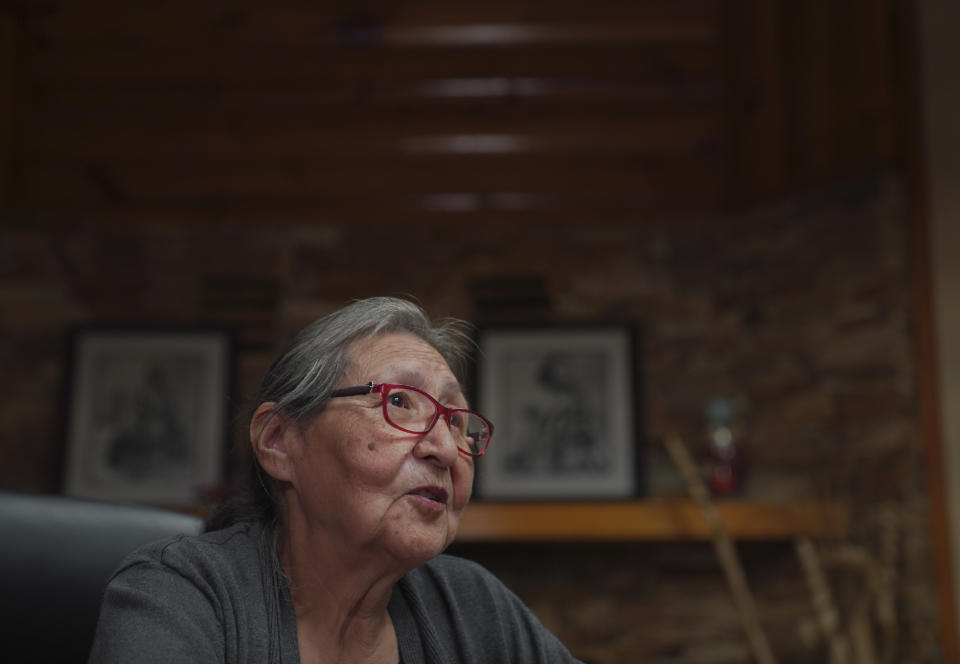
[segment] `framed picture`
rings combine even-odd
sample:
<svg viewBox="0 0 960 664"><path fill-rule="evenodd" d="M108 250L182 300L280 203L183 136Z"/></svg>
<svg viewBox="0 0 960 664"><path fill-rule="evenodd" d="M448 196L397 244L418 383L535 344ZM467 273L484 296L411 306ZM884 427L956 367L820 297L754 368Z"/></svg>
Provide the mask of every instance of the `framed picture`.
<svg viewBox="0 0 960 664"><path fill-rule="evenodd" d="M478 409L491 419L496 429L486 456L477 465L477 494L482 499L613 499L634 496L641 493L637 433L640 425L639 406L635 385L636 365L636 331L630 326L539 327L535 328L509 327L481 328L478 333L478 359L476 369Z"/></svg>
<svg viewBox="0 0 960 664"><path fill-rule="evenodd" d="M168 505L195 505L202 495L223 482L225 451L227 444L227 403L230 379L232 344L227 331L199 329L151 330L97 329L87 328L75 331L71 340L71 373L68 385L63 493L80 497Z"/></svg>

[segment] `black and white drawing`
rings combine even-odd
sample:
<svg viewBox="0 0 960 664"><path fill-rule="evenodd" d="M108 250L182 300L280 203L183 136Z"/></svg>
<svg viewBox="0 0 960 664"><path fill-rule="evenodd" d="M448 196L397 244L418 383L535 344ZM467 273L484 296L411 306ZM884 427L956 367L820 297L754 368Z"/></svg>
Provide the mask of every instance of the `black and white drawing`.
<svg viewBox="0 0 960 664"><path fill-rule="evenodd" d="M69 495L102 499L185 505L195 504L200 494L222 482L223 456L226 437L226 399L228 386L230 342L226 332L202 330L160 331L82 330L75 335L73 345L73 373L70 387L64 490Z"/></svg>
<svg viewBox="0 0 960 664"><path fill-rule="evenodd" d="M481 330L477 341L480 348L478 367L479 409L494 422L496 429L491 448L478 467L478 492L484 498L611 498L631 496L636 492L636 438L637 406L634 385L635 361L635 335L630 328L617 326L574 328L489 328Z"/></svg>

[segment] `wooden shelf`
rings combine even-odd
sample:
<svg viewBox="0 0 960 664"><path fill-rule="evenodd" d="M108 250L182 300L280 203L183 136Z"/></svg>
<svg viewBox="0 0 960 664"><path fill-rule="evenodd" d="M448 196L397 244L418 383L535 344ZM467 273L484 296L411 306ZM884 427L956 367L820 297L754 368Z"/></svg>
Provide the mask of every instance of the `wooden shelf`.
<svg viewBox="0 0 960 664"><path fill-rule="evenodd" d="M669 541L710 539L711 532L697 505L691 499L665 498L633 501L575 502L473 502L467 508L461 520L457 541L464 542L497 541ZM841 538L849 528L849 510L840 503L805 502L801 503L768 503L720 499L715 505L730 536L738 540L781 540L804 536L829 539Z"/></svg>

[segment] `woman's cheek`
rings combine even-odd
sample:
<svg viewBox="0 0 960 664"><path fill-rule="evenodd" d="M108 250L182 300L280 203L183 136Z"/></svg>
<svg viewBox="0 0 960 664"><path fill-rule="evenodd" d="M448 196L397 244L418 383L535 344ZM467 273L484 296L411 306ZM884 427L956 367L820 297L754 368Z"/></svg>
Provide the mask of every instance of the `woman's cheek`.
<svg viewBox="0 0 960 664"><path fill-rule="evenodd" d="M468 502L472 494L474 470L474 463L472 458L461 456L453 470L454 496L454 502L453 506L455 510L462 510Z"/></svg>

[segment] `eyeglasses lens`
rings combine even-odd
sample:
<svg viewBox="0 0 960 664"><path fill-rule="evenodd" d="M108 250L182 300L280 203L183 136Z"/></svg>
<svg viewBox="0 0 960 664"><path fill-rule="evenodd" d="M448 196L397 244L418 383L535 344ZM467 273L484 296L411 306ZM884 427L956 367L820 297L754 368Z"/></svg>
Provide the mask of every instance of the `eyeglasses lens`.
<svg viewBox="0 0 960 664"><path fill-rule="evenodd" d="M463 418L464 424L460 427L461 435L461 441L459 445L461 448L473 454L479 454L483 452L489 439L490 435L489 427L485 421L472 413L462 412L455 413L453 417ZM451 426L451 429L457 431L455 427Z"/></svg>
<svg viewBox="0 0 960 664"><path fill-rule="evenodd" d="M395 426L405 430L421 433L427 431L433 422L437 412L436 405L427 395L414 390L393 387L385 397L386 407L385 411L388 421ZM458 447L473 454L478 454L483 451L490 436L489 427L483 419L468 411L459 411L451 414L449 424L450 430L457 442Z"/></svg>
<svg viewBox="0 0 960 664"><path fill-rule="evenodd" d="M393 424L407 430L418 432L425 432L430 425L436 411L436 406L425 395L413 390L407 390L400 388L393 388L385 397L387 419Z"/></svg>

